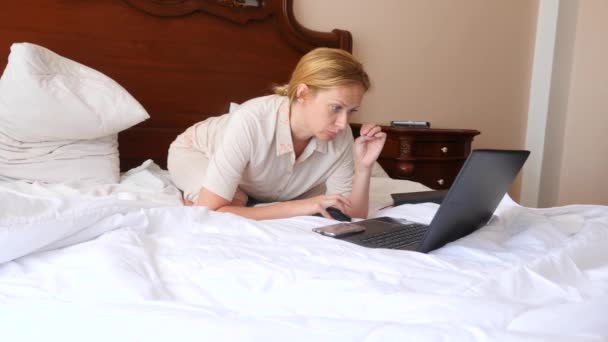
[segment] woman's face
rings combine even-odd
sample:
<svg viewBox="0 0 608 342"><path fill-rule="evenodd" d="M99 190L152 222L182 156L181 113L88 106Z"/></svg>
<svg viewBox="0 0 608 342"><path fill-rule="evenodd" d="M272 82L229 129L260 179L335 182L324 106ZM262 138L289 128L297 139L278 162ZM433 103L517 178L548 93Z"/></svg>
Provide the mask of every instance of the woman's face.
<svg viewBox="0 0 608 342"><path fill-rule="evenodd" d="M309 90L303 97L302 104L303 112L308 128L312 134L322 141L329 141L335 138L337 134L346 128L349 119L352 114L357 111L360 105L365 91L362 85L358 84L339 86L330 89L313 92Z"/></svg>

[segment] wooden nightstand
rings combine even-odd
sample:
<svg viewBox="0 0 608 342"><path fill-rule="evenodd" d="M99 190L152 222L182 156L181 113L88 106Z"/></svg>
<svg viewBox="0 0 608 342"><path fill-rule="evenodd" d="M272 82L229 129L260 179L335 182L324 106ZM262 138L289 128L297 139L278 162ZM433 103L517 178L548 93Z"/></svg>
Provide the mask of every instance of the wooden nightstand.
<svg viewBox="0 0 608 342"><path fill-rule="evenodd" d="M378 161L391 178L404 179L419 182L433 189L446 189L450 187L471 150L471 143L476 135L480 134L478 130L458 129L433 129L401 128L382 126L382 130L387 133L387 140ZM361 124L354 124L350 125L356 138L359 134Z"/></svg>

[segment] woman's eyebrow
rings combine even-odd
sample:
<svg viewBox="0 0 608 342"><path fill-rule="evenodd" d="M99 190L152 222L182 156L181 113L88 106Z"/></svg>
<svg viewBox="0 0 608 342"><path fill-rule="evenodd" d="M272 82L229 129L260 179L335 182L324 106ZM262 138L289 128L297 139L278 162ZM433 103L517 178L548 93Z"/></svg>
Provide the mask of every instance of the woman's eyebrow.
<svg viewBox="0 0 608 342"><path fill-rule="evenodd" d="M347 107L348 108L347 104L346 104L340 100L337 99L333 99L332 102L335 102L339 104L344 107ZM349 110L356 109L360 106L358 103L357 105L353 105L355 106L349 108Z"/></svg>

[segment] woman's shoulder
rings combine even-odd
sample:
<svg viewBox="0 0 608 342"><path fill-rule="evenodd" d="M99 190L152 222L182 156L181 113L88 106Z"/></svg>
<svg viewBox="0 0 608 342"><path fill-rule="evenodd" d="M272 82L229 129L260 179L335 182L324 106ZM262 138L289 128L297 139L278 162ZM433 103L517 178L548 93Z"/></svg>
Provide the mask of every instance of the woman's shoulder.
<svg viewBox="0 0 608 342"><path fill-rule="evenodd" d="M267 133L271 132L274 128L276 124L278 111L282 103L287 100L287 98L279 95L269 95L251 99L241 104L229 115L230 119L229 125L238 126L242 128L247 127L251 130L258 131L256 132L263 131Z"/></svg>
<svg viewBox="0 0 608 342"><path fill-rule="evenodd" d="M284 96L273 94L254 98L247 101L241 104L237 107L236 111L241 112L248 112L254 114L266 114L270 111L277 111L280 105L288 99Z"/></svg>

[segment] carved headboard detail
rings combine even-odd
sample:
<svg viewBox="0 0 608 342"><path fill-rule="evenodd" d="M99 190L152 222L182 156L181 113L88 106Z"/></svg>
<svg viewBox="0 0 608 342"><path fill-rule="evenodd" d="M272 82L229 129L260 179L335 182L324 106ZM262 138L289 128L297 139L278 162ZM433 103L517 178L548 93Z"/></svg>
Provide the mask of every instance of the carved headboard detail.
<svg viewBox="0 0 608 342"><path fill-rule="evenodd" d="M352 52L352 37L348 31L336 29L331 32L319 32L306 29L298 23L293 14L293 0L276 0L254 1L258 5L252 6L247 4L246 0L123 0L132 6L153 16L168 17L178 17L192 14L196 12L201 12L219 17L232 22L244 25L251 21L262 21L273 15L277 18L278 32L284 35L286 40L303 52L309 51L315 47L322 46L341 48Z"/></svg>
<svg viewBox="0 0 608 342"><path fill-rule="evenodd" d="M188 15L198 11L217 16L233 22L243 24L253 20L262 20L273 14L273 8L267 3L258 3L257 6L248 6L245 2L236 0L139 0L123 0L132 6L145 12L151 15L166 17L174 17Z"/></svg>
<svg viewBox="0 0 608 342"><path fill-rule="evenodd" d="M242 102L253 97L269 94L273 85L287 81L291 71L302 54L318 46L338 47L350 51L352 47L351 35L348 31L317 32L302 27L294 17L292 0L235 1L206 0L20 0L5 2L0 13L0 60L6 62L10 46L14 42L30 42L44 46L62 55L101 71L116 80L138 99L151 115L149 120L120 134L121 169L125 170L138 165L146 159L152 159L162 167L166 167L166 155L169 144L178 134L197 121L227 112L229 102Z"/></svg>

